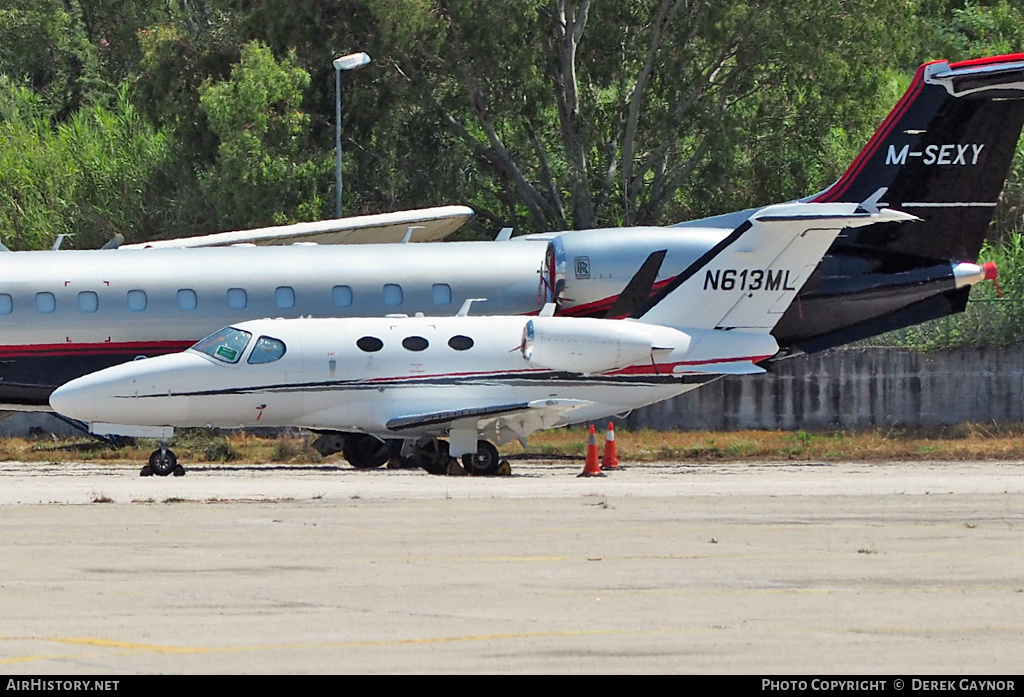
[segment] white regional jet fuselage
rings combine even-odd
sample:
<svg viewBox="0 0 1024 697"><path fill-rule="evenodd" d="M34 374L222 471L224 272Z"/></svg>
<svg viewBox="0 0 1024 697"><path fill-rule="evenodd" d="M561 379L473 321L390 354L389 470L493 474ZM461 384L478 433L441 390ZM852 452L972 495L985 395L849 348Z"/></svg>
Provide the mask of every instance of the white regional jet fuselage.
<svg viewBox="0 0 1024 697"><path fill-rule="evenodd" d="M79 419L151 426L302 426L310 429L368 433L388 438L434 436L447 432L453 413L465 412L468 418L495 405L559 407L546 413L541 423L507 424L500 432L480 430L500 445L535 430L605 416L675 396L726 372L762 372L751 364L774 354L778 347L771 334L724 333L712 330L686 332L639 322L550 317L492 317L261 320L241 323L183 353L126 364L77 380L54 393L54 408ZM524 333L528 323L548 333L566 333L584 354L554 369L529 361L523 353ZM446 413L441 423L417 422L416 416ZM672 347L651 362L651 346ZM528 409L522 418L529 420L535 411ZM556 365L542 356L541 364ZM588 375L588 366L601 372ZM229 331L236 339L221 337Z"/></svg>

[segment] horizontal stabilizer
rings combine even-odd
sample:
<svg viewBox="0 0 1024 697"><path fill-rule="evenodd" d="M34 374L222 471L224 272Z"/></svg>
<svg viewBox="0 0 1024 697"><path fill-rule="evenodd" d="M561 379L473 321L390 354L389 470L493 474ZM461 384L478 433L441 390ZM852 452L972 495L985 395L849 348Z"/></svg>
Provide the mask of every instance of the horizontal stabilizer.
<svg viewBox="0 0 1024 697"><path fill-rule="evenodd" d="M724 239L692 264L648 302L647 310L634 315L645 323L699 329L740 329L745 331L768 332L775 326L839 233L844 229L892 221L914 221L916 217L907 213L885 209L872 213L855 204L790 203L769 206L756 212Z"/></svg>
<svg viewBox="0 0 1024 697"><path fill-rule="evenodd" d="M649 299L668 250L660 250L650 254L641 267L618 296L604 317L608 319L613 319L631 316L639 306L645 303Z"/></svg>

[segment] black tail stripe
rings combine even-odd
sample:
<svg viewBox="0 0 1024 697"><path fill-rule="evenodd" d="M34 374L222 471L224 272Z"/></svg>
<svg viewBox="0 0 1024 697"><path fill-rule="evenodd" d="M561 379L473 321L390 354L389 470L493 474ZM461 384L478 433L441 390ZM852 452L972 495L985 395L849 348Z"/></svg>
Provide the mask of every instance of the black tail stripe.
<svg viewBox="0 0 1024 697"><path fill-rule="evenodd" d="M723 250L730 245L744 233L752 227L752 222L748 219L741 224L731 233L694 262L650 299L646 304L640 307L632 314L632 318L639 319L650 310L661 302L672 292L688 279L694 275L705 266Z"/></svg>

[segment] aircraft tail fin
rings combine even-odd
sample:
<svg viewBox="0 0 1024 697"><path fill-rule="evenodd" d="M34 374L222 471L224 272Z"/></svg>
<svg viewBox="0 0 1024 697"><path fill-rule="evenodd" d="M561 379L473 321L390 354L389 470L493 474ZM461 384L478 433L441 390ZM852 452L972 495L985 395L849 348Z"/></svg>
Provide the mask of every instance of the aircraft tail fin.
<svg viewBox="0 0 1024 697"><path fill-rule="evenodd" d="M769 333L789 307L797 293L811 275L841 230L891 221L896 222L915 220L913 214L885 209L870 213L856 204L790 203L771 206L759 210L663 288L632 316L643 322L680 328L736 330L761 333Z"/></svg>
<svg viewBox="0 0 1024 697"><path fill-rule="evenodd" d="M938 61L921 65L907 91L848 169L830 188L804 201L816 203L862 203L870 210L888 208L913 214L923 221L910 226L896 222L868 227L841 238L836 245L850 245L949 260L975 260L991 220L1024 123L1024 53L953 63Z"/></svg>

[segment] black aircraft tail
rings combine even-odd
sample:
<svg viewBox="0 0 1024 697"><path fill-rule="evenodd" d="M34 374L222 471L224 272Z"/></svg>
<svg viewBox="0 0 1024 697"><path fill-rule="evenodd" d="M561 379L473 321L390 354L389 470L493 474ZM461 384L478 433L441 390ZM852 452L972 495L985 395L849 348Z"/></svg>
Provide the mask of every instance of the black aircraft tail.
<svg viewBox="0 0 1024 697"><path fill-rule="evenodd" d="M916 215L922 222L889 222L843 231L773 333L786 354L817 351L965 310L970 286L957 279L958 262L974 262L983 243L1019 139L1024 118L1024 53L953 63L942 61L925 64L917 71L909 88L853 163L835 184L806 201L859 203L869 211L884 207Z"/></svg>
<svg viewBox="0 0 1024 697"><path fill-rule="evenodd" d="M992 217L1024 123L1024 53L953 63L938 61L920 66L908 89L863 150L835 184L809 200L815 202L867 202L868 206L887 207L913 214L924 221L913 225L894 223L862 229L838 242L839 246L848 245L865 246L947 260L975 260Z"/></svg>

